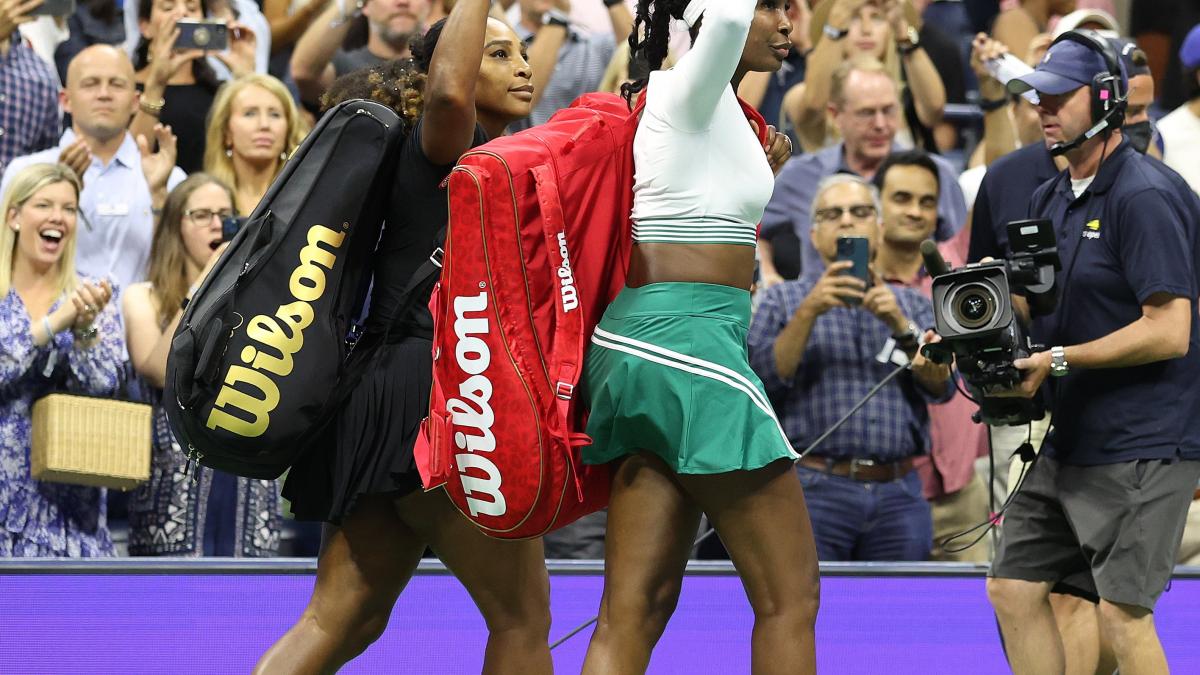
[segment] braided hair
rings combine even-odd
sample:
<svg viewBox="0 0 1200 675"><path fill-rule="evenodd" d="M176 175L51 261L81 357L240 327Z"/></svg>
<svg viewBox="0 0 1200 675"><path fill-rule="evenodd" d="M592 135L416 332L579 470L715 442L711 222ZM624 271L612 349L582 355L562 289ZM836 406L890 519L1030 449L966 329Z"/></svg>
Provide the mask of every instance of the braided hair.
<svg viewBox="0 0 1200 675"><path fill-rule="evenodd" d="M621 86L622 94L631 106L635 97L648 86L649 72L661 69L669 51L671 20L681 20L690 0L638 0L635 15L635 22L629 38L631 64L636 64L642 68L646 68L647 75ZM690 32L694 41L701 23L697 22ZM631 66L631 75L634 70Z"/></svg>

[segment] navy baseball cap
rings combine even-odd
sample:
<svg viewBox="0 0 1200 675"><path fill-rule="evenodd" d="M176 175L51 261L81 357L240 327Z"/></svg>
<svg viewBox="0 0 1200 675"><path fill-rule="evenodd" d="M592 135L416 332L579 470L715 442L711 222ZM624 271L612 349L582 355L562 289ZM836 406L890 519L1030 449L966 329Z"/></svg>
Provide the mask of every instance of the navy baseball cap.
<svg viewBox="0 0 1200 675"><path fill-rule="evenodd" d="M1034 71L1009 81L1006 86L1012 94L1021 94L1031 90L1051 95L1062 95L1084 86L1090 85L1095 75L1109 72L1102 54L1082 44L1068 40L1062 40L1052 45Z"/></svg>

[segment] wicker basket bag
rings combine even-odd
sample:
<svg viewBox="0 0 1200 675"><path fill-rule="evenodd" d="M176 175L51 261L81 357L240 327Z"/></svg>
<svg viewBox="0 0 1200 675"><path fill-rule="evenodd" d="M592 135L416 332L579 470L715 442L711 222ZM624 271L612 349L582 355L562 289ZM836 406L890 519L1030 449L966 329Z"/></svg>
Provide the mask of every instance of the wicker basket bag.
<svg viewBox="0 0 1200 675"><path fill-rule="evenodd" d="M151 456L151 406L123 401L52 393L34 403L32 411L32 438L31 471L34 480L127 490L149 479Z"/></svg>

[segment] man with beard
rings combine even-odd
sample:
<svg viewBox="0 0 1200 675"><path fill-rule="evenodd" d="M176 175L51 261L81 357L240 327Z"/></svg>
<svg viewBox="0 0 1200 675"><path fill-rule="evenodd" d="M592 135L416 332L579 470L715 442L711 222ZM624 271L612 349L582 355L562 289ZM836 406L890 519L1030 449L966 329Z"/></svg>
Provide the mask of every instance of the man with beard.
<svg viewBox="0 0 1200 675"><path fill-rule="evenodd" d="M134 85L134 72L129 57L121 50L108 45L95 45L82 50L68 65L66 88L59 97L65 111L72 116L72 128L63 133L57 147L13 159L6 168L0 187L2 195L13 177L32 164L62 162L72 167L80 176L85 187L80 195L76 263L79 274L91 278L112 278L120 290L145 279L156 212L160 208L169 190L186 177L175 165L175 138L168 127L156 127L155 141L161 150L150 155L143 140L137 140L125 129L138 105L139 95Z"/></svg>
<svg viewBox="0 0 1200 675"><path fill-rule="evenodd" d="M410 46L413 39L423 34L430 11L430 0L366 0L357 4L352 0L333 0L324 12L313 21L297 43L291 59L291 71L303 102L315 108L321 96L338 76L386 61L410 56ZM353 21L360 14L367 19L369 33L366 45L347 52L341 48Z"/></svg>

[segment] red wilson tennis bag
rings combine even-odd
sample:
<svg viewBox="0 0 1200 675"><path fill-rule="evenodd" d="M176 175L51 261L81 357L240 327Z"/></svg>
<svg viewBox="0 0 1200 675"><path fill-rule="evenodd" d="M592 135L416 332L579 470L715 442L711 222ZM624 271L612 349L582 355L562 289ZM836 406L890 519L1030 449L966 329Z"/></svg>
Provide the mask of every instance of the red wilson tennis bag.
<svg viewBox="0 0 1200 675"><path fill-rule="evenodd" d="M500 538L531 538L565 525L608 504L609 468L581 464L580 449L591 441L584 433L587 412L576 404L586 345L604 310L624 285L630 252L633 173L632 145L642 107L630 112L622 97L589 93L545 124L489 143L465 155L449 178L450 215L442 276L431 301L435 324L433 388L424 444L418 442L417 459L427 489L444 485L456 506L485 533ZM761 130L766 125L754 112Z"/></svg>
<svg viewBox="0 0 1200 675"><path fill-rule="evenodd" d="M616 95L590 94L555 115L548 123L512 136L499 138L465 155L449 178L450 215L442 276L430 303L435 319L434 384L426 430L428 448L418 448L418 462L427 488L444 485L457 507L488 535L505 538L534 538L607 505L609 479L607 468L582 465L578 449L591 441L583 434L586 414L575 403L587 340L604 310L623 286L631 244L632 142L638 119Z"/></svg>

